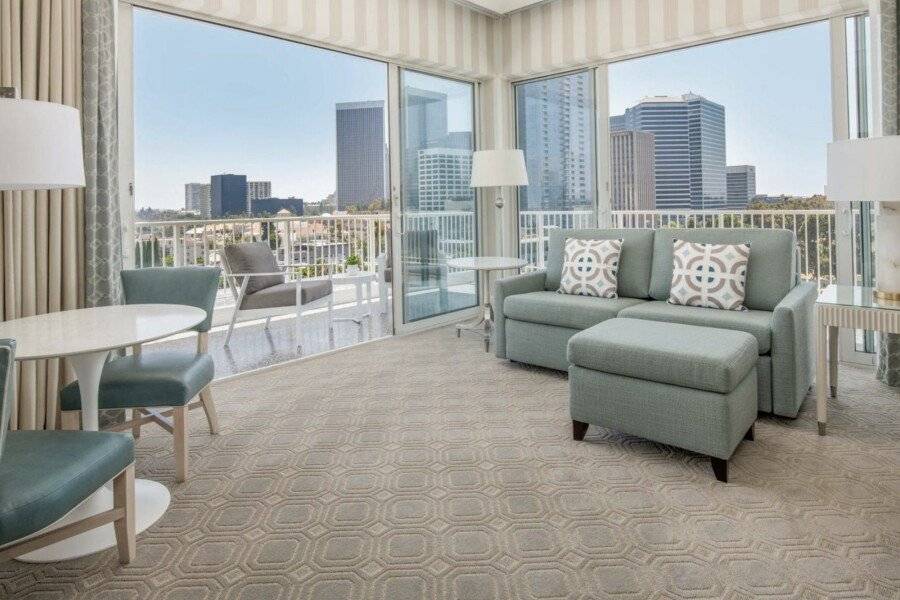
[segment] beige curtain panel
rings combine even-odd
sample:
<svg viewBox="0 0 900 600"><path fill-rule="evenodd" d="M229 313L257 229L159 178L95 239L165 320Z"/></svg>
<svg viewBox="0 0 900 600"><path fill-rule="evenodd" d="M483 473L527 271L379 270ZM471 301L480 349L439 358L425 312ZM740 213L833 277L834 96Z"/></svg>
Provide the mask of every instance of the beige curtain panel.
<svg viewBox="0 0 900 600"><path fill-rule="evenodd" d="M82 191L59 190L48 192L0 192L0 321L79 307L83 304L83 244L84 204ZM56 102L81 108L82 89L81 38L81 0L0 0L0 86L17 86L21 98ZM11 428L16 429L51 429L57 427L58 391L61 383L67 379L66 370L59 360L25 362L18 369L18 397L12 407Z"/></svg>

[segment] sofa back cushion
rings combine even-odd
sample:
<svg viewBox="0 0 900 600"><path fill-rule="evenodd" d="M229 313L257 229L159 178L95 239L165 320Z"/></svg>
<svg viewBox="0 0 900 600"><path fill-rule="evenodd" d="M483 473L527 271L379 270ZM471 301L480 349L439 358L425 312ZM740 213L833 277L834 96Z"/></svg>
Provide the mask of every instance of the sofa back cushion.
<svg viewBox="0 0 900 600"><path fill-rule="evenodd" d="M545 289L555 291L560 287L561 276L566 238L585 239L623 239L619 261L618 276L618 297L649 299L651 269L653 256L654 237L652 230L628 229L551 229L549 236L549 249L547 263L547 273Z"/></svg>
<svg viewBox="0 0 900 600"><path fill-rule="evenodd" d="M673 245L675 239L706 243L720 243L727 244L750 243L750 255L747 273L744 304L748 309L772 311L796 283L795 261L794 256L795 236L790 230L770 230L750 228L721 229L704 228L700 229L660 229L655 232L652 273L650 285L650 294L653 299L666 301L669 297L673 271Z"/></svg>

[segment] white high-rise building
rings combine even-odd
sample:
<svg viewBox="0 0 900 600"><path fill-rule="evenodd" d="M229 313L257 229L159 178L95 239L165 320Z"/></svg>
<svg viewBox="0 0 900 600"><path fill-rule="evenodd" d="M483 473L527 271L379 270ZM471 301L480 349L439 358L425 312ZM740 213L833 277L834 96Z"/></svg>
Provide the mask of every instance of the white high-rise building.
<svg viewBox="0 0 900 600"><path fill-rule="evenodd" d="M432 148L418 151L418 208L422 211L435 211L461 209L470 210L474 200L474 189L470 186L472 162L472 150L458 148Z"/></svg>
<svg viewBox="0 0 900 600"><path fill-rule="evenodd" d="M271 181L247 181L247 210L248 214L252 213L252 202L255 200L260 200L272 197L272 186Z"/></svg>
<svg viewBox="0 0 900 600"><path fill-rule="evenodd" d="M195 212L204 218L210 218L211 208L211 185L208 183L185 183L185 210Z"/></svg>

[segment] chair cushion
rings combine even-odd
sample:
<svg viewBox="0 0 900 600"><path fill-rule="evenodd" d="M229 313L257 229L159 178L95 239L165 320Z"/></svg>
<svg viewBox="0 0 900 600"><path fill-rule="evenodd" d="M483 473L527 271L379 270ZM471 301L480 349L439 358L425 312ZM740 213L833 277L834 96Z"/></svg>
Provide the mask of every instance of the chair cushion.
<svg viewBox="0 0 900 600"><path fill-rule="evenodd" d="M742 311L730 311L708 308L674 305L667 302L653 301L623 309L619 315L620 317L696 325L703 325L716 328L743 331L756 337L760 354L769 354L771 349L773 313L769 311L752 310Z"/></svg>
<svg viewBox="0 0 900 600"><path fill-rule="evenodd" d="M266 242L250 242L225 246L224 251L230 273L272 273L280 270L272 250ZM266 276L251 277L245 290L248 295L282 283L285 281L284 275L270 275ZM236 284L240 285L240 278Z"/></svg>
<svg viewBox="0 0 900 600"><path fill-rule="evenodd" d="M546 290L557 290L560 284L565 243L568 238L583 239L623 239L617 275L618 296L630 298L649 298L650 278L653 254L654 238L654 230L628 229L551 229L549 235L547 266L547 275L545 285Z"/></svg>
<svg viewBox="0 0 900 600"><path fill-rule="evenodd" d="M664 323L616 317L574 335L568 343L567 354L570 363L585 368L628 377L725 394L734 390L755 366L758 353L755 337L743 332L674 323Z"/></svg>
<svg viewBox="0 0 900 600"><path fill-rule="evenodd" d="M3 457L0 461L0 545L36 532L59 519L134 461L133 442L128 434L105 432L62 431L13 431L8 433Z"/></svg>
<svg viewBox="0 0 900 600"><path fill-rule="evenodd" d="M748 309L772 311L796 284L795 253L795 237L792 231L784 230L745 228L728 229L704 228L698 229L660 229L655 232L652 273L650 285L650 296L657 301L669 299L673 268L673 243L676 238L693 242L725 244L750 243L750 255L745 286L745 305Z"/></svg>
<svg viewBox="0 0 900 600"><path fill-rule="evenodd" d="M585 329L605 320L613 318L624 308L641 304L647 301L639 299L623 297L612 299L563 294L552 291L540 291L509 296L504 300L503 310L504 316L510 319L576 329Z"/></svg>
<svg viewBox="0 0 900 600"><path fill-rule="evenodd" d="M288 307L296 305L296 288L298 281L282 283L245 296L241 306L241 310ZM328 296L333 290L333 283L329 280L303 280L301 284L301 303L306 304Z"/></svg>
<svg viewBox="0 0 900 600"><path fill-rule="evenodd" d="M129 356L112 360L103 369L99 393L99 409L155 407L184 406L212 381L214 374L214 362L208 354L159 351L155 352L145 352L138 356ZM64 387L60 393L61 410L81 410L81 400L77 381Z"/></svg>

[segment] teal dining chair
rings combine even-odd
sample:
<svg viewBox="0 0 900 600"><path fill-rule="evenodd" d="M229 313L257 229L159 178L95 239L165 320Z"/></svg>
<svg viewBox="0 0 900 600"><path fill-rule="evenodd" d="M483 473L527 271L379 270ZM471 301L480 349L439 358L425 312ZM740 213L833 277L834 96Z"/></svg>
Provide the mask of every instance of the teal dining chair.
<svg viewBox="0 0 900 600"><path fill-rule="evenodd" d="M11 412L13 368L15 341L0 339L0 561L20 556L100 526L113 522L120 562L129 564L135 552L134 477L133 441L126 435L104 432L59 431L7 431ZM33 535L63 517L109 480L113 480L113 508L104 512L37 535Z"/></svg>
<svg viewBox="0 0 900 600"><path fill-rule="evenodd" d="M184 482L188 471L187 416L189 410L200 407L204 409L211 434L218 434L218 420L210 388L214 375L214 363L208 352L208 339L221 270L216 267L180 267L176 268L152 268L121 271L121 279L126 304L183 304L205 309L208 317L192 329L198 333L196 350L187 352L169 351L143 352L140 345L133 346L131 355L114 359L106 364L101 377L98 400L99 410L131 409L131 420L107 428L111 430L131 429L135 438L139 437L142 424L156 423L174 436L176 481ZM59 394L63 429L78 429L81 405L80 393L77 381L64 387Z"/></svg>

